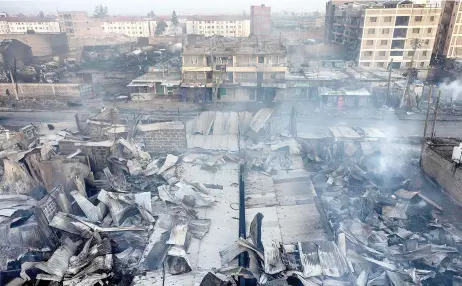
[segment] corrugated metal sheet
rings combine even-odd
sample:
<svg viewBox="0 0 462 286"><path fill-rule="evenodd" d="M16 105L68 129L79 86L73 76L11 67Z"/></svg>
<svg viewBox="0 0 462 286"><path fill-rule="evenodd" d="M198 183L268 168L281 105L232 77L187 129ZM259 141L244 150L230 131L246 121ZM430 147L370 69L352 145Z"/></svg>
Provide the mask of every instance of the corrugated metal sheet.
<svg viewBox="0 0 462 286"><path fill-rule="evenodd" d="M346 259L342 256L337 246L334 242L326 241L317 242L318 248L318 253L321 266L323 274L332 277L340 277L344 275L348 270L346 263Z"/></svg>
<svg viewBox="0 0 462 286"><path fill-rule="evenodd" d="M342 89L345 94L345 95L356 96L369 96L371 95L368 90L364 88L359 88L361 89L353 90Z"/></svg>
<svg viewBox="0 0 462 286"><path fill-rule="evenodd" d="M359 139L363 138L352 128L348 127L330 127L329 129L333 137L335 137L336 140L355 139Z"/></svg>
<svg viewBox="0 0 462 286"><path fill-rule="evenodd" d="M262 108L257 112L250 123L250 129L251 129L256 132L260 132L258 131L263 127L270 117L273 111L273 109L267 108Z"/></svg>
<svg viewBox="0 0 462 286"><path fill-rule="evenodd" d="M377 129L373 128L365 128L361 127L362 132L363 131L366 138L386 138L386 135Z"/></svg>

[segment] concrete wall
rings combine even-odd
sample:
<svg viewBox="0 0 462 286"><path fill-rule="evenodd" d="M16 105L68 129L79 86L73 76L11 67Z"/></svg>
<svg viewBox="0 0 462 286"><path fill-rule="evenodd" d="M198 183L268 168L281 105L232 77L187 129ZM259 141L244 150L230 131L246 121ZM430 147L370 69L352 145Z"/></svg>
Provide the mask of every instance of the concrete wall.
<svg viewBox="0 0 462 286"><path fill-rule="evenodd" d="M69 50L69 47L66 34L64 33L51 33L47 34L12 34L0 35L0 40L9 39L15 39L24 43L32 48L32 52L35 57L58 56L66 54Z"/></svg>
<svg viewBox="0 0 462 286"><path fill-rule="evenodd" d="M453 173L453 162L447 159L426 145L425 147L422 159L422 167L425 172L429 176L434 179L460 204L462 204L462 169L457 167Z"/></svg>
<svg viewBox="0 0 462 286"><path fill-rule="evenodd" d="M167 122L163 123L159 123L147 124L139 126L139 131L143 134L145 146L145 151L151 153L179 153L187 149L186 132L184 123L180 122Z"/></svg>
<svg viewBox="0 0 462 286"><path fill-rule="evenodd" d="M25 97L31 98L36 97L80 97L81 95L80 91L81 85L77 84L56 84L34 83L18 83L18 98ZM5 92L8 88L14 97L14 85L10 83L0 83L0 96L6 96Z"/></svg>

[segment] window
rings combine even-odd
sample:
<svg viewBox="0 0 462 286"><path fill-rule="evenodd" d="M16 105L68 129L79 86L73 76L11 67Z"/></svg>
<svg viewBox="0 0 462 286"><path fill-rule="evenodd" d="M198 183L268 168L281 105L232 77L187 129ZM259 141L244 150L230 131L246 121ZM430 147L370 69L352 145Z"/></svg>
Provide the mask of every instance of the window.
<svg viewBox="0 0 462 286"><path fill-rule="evenodd" d="M380 51L379 54L379 56L383 56L382 57L386 55L386 52L384 51Z"/></svg>
<svg viewBox="0 0 462 286"><path fill-rule="evenodd" d="M370 62L364 62L361 64L365 67L369 67L370 66Z"/></svg>
<svg viewBox="0 0 462 286"><path fill-rule="evenodd" d="M377 22L377 17L370 17L370 22L374 23Z"/></svg>
<svg viewBox="0 0 462 286"><path fill-rule="evenodd" d="M373 45L373 40L367 40L366 43L366 45Z"/></svg>
<svg viewBox="0 0 462 286"><path fill-rule="evenodd" d="M264 62L264 56L258 56L258 63L263 64Z"/></svg>
<svg viewBox="0 0 462 286"><path fill-rule="evenodd" d="M405 65L406 68L412 67L411 66L410 62L406 62Z"/></svg>
<svg viewBox="0 0 462 286"><path fill-rule="evenodd" d="M384 62L378 62L377 65L377 67L379 67L383 68L384 66Z"/></svg>
<svg viewBox="0 0 462 286"><path fill-rule="evenodd" d="M412 33L420 33L420 28L413 28L412 31Z"/></svg>
<svg viewBox="0 0 462 286"><path fill-rule="evenodd" d="M430 16L429 20L432 21L434 21L434 16Z"/></svg>
<svg viewBox="0 0 462 286"><path fill-rule="evenodd" d="M427 51L423 51L422 56L427 56Z"/></svg>
<svg viewBox="0 0 462 286"><path fill-rule="evenodd" d="M390 30L389 28L386 28L382 29L382 34L389 34Z"/></svg>
<svg viewBox="0 0 462 286"><path fill-rule="evenodd" d="M413 56L414 55L414 51L410 51L406 54L409 56Z"/></svg>
<svg viewBox="0 0 462 286"><path fill-rule="evenodd" d="M432 33L432 28L428 28L427 31L428 33Z"/></svg>
<svg viewBox="0 0 462 286"><path fill-rule="evenodd" d="M368 57L373 55L373 51L365 51L364 54L364 56Z"/></svg>
<svg viewBox="0 0 462 286"><path fill-rule="evenodd" d="M384 22L391 22L392 18L391 16L388 16L384 18Z"/></svg>
<svg viewBox="0 0 462 286"><path fill-rule="evenodd" d="M403 55L403 51L391 51L390 54L390 56L402 56Z"/></svg>
<svg viewBox="0 0 462 286"><path fill-rule="evenodd" d="M425 40L425 45L429 45L430 41L431 40L426 39L428 40Z"/></svg>
<svg viewBox="0 0 462 286"><path fill-rule="evenodd" d="M369 28L368 30L368 34L375 34L375 29L373 28Z"/></svg>
<svg viewBox="0 0 462 286"><path fill-rule="evenodd" d="M190 63L193 64L197 64L198 62L198 58L196 57L190 57Z"/></svg>
<svg viewBox="0 0 462 286"><path fill-rule="evenodd" d="M425 62L420 62L420 66L422 69L425 65Z"/></svg>
<svg viewBox="0 0 462 286"><path fill-rule="evenodd" d="M381 40L381 45L387 45L388 43L388 41L386 40Z"/></svg>
<svg viewBox="0 0 462 286"><path fill-rule="evenodd" d="M421 22L422 20L422 16L415 16L414 20L417 22Z"/></svg>

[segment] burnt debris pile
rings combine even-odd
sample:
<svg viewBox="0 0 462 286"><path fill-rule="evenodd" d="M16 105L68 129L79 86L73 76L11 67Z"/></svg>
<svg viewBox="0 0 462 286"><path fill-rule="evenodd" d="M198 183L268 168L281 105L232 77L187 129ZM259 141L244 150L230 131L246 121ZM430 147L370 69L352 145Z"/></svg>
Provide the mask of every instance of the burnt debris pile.
<svg viewBox="0 0 462 286"><path fill-rule="evenodd" d="M210 194L210 190L221 186L193 181L187 181L182 177L183 163L200 159L181 155L166 154L155 157L143 151L134 140L121 138L101 141L90 141L88 136L77 133L47 129L44 135L37 126L29 126L16 133L11 133L2 138L2 181L0 193L0 285L20 285L37 281L54 285L92 285L100 283L108 283L114 285L130 285L134 275L150 269L163 269L167 273L173 275L189 272L191 268L186 252L192 238L201 240L209 231L210 219L199 219L196 214L198 209L210 206L215 203L215 198ZM226 157L208 166L215 168L232 157Z"/></svg>
<svg viewBox="0 0 462 286"><path fill-rule="evenodd" d="M459 274L462 266L460 253L462 233L451 224L440 220L445 210L423 193L425 182L424 176L416 166L418 162L418 157L412 156L412 152L402 151L397 144L392 145L386 142L361 142L327 142L316 146L306 143L302 145L306 155L305 162L307 168L312 170L314 175L312 179L319 197L329 225L337 241L341 253L346 260L349 281L358 285L406 285L410 284L439 285L452 285L452 281L460 281Z"/></svg>

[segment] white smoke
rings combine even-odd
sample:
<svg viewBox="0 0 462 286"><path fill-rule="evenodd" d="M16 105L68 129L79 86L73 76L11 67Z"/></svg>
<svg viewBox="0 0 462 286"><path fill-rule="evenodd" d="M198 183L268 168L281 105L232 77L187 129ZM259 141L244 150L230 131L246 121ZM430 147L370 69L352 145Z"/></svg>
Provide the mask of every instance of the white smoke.
<svg viewBox="0 0 462 286"><path fill-rule="evenodd" d="M445 83L440 84L439 89L441 90L441 94L443 98L452 98L452 100L462 100L462 80L459 79L451 82L447 81L443 82Z"/></svg>

